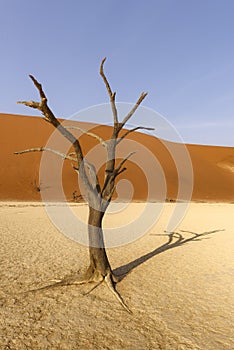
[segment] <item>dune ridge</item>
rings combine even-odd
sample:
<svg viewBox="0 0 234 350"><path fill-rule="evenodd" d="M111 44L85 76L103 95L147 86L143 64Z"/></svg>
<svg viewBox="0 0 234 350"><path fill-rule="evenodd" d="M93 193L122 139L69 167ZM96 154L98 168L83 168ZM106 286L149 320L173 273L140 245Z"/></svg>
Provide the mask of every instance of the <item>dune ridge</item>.
<svg viewBox="0 0 234 350"><path fill-rule="evenodd" d="M41 184L39 178L39 173L41 153L31 153L23 155L15 155L14 152L19 150L44 146L54 129L40 117L6 114L0 114L1 143L1 152L0 154L2 166L0 170L0 200L31 201L41 201L41 191L49 186L56 186L56 178L49 184ZM197 145L187 145L193 166L194 178L194 186L192 196L192 201L211 201L234 202L234 179L233 175L234 163L234 147L207 146ZM173 160L165 146L171 142L161 140L146 134L136 132L130 135L130 139L148 148L158 160L164 172L167 186L166 198L173 201L177 198L178 184L178 179L177 170ZM132 162L128 160L127 165L127 169L120 178L129 180L133 185L134 191L133 200L139 201L143 201L147 199L147 182L143 171ZM70 202L80 194L76 174L68 161L65 161L63 167L63 184L66 197ZM106 140L110 137L111 129L109 126L98 126L83 122L76 122L82 129L94 127L94 131ZM84 149L84 154L97 144L97 140L82 134L80 141ZM173 147L178 148L182 146L174 142ZM103 178L103 167L100 171L100 178ZM155 183L157 183L157 174L155 174ZM125 154L133 150L129 149Z"/></svg>

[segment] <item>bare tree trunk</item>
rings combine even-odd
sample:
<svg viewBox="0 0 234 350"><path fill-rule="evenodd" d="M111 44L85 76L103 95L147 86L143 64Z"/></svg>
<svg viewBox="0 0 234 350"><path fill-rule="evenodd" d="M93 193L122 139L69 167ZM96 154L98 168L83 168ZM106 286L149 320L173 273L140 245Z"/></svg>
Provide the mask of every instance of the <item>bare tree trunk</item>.
<svg viewBox="0 0 234 350"><path fill-rule="evenodd" d="M90 265L88 269L88 274L96 281L103 280L107 274L111 274L112 273L109 261L106 253L104 240L102 226L102 221L104 214L102 210L95 209L91 206L89 206L88 234L89 236L89 247Z"/></svg>

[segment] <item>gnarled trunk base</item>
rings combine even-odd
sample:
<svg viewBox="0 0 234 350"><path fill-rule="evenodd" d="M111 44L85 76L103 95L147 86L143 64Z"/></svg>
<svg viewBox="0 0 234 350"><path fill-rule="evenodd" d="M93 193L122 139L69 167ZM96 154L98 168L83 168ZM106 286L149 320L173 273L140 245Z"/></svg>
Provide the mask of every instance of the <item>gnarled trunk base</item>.
<svg viewBox="0 0 234 350"><path fill-rule="evenodd" d="M104 214L102 211L96 210L91 207L89 209L89 224L88 228L89 238L89 250L90 264L83 277L75 273L65 277L60 280L53 280L54 283L40 288L28 291L29 292L33 292L45 290L61 286L78 285L86 284L90 283L94 283L94 286L87 292L83 294L86 295L90 293L104 282L105 282L108 287L126 311L131 312L127 305L125 303L121 296L116 289L116 283L118 282L118 278L113 274L105 249L104 242L102 227L102 219Z"/></svg>

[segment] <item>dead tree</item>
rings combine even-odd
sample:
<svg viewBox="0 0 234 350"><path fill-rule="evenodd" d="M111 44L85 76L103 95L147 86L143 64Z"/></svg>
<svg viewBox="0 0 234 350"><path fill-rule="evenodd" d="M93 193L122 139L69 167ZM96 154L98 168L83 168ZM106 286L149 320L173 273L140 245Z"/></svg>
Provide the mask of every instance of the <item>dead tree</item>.
<svg viewBox="0 0 234 350"><path fill-rule="evenodd" d="M93 133L87 132L89 136L94 137L105 147L107 156L105 167L105 176L102 185L99 181L95 167L86 160L79 141L71 132L68 127L64 127L49 108L46 95L40 83L31 75L30 76L40 95L40 102L30 101L17 102L32 108L37 109L41 112L47 122L53 125L72 145L75 153L63 154L55 150L43 147L16 152L18 154L29 152L41 151L46 151L53 152L67 160L75 161L76 165L72 165L79 174L80 178L83 183L89 208L88 230L89 244L89 255L90 261L89 266L82 280L77 275L70 276L58 281L52 285L40 289L46 289L54 286L75 284L94 283L92 290L98 286L104 281L127 311L130 311L128 307L124 302L121 296L116 289L116 284L119 278L113 274L106 252L103 235L102 224L103 217L112 198L115 188L115 182L118 175L126 170L125 164L134 152L129 154L116 165L116 148L121 141L128 135L133 132L140 129L153 129L139 126L129 130L123 130L126 124L133 115L148 93L143 92L133 107L120 123L115 101L116 95L112 90L104 72L104 65L106 58L101 61L100 69L100 74L104 82L109 95L113 118L113 129L111 139L106 141L99 136Z"/></svg>

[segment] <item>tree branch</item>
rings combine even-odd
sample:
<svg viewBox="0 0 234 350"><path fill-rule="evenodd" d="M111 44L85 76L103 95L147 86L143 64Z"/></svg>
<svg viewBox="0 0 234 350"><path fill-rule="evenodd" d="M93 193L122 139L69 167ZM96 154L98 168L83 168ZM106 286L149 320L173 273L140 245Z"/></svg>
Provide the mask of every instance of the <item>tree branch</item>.
<svg viewBox="0 0 234 350"><path fill-rule="evenodd" d="M116 168L114 172L115 173L117 173L114 175L118 175L119 173L119 172L124 164L132 155L136 153L135 151L131 152L119 163L119 164Z"/></svg>
<svg viewBox="0 0 234 350"><path fill-rule="evenodd" d="M94 133L86 131L86 130L77 126L65 126L66 129L76 129L84 133L89 136L90 136L96 139L105 147L107 147L107 143L98 135Z"/></svg>
<svg viewBox="0 0 234 350"><path fill-rule="evenodd" d="M42 85L35 79L33 75L29 75L29 76L32 80L34 84L38 90L41 98L41 101L45 101L43 102L47 103L47 98L42 88Z"/></svg>
<svg viewBox="0 0 234 350"><path fill-rule="evenodd" d="M33 152L40 152L47 151L55 154L65 159L73 161L77 161L78 160L70 155L67 155L56 150L50 148L44 147L37 147L39 148L34 148L18 151L14 152L14 154L21 154Z"/></svg>
<svg viewBox="0 0 234 350"><path fill-rule="evenodd" d="M40 104L39 102L31 101L18 101L17 104L22 104L28 107L30 107L36 109L40 109Z"/></svg>
<svg viewBox="0 0 234 350"><path fill-rule="evenodd" d="M100 195L101 191L100 185L97 174L96 169L94 165L90 163L84 158L84 161L85 165L88 169L89 177L89 181L93 189L93 190L97 191L97 194ZM79 173L79 172L78 168L77 168L72 164L73 169Z"/></svg>
<svg viewBox="0 0 234 350"><path fill-rule="evenodd" d="M128 169L125 167L123 168L117 172L116 177Z"/></svg>
<svg viewBox="0 0 234 350"><path fill-rule="evenodd" d="M116 147L118 143L118 136L120 131L135 112L141 103L144 99L148 93L143 92L132 109L127 115L122 122L119 122L117 112L115 101L115 96L116 94L112 92L110 85L105 75L104 70L104 64L107 58L104 58L101 63L100 68L100 74L106 86L109 95L112 108L112 112L114 119L114 127L111 139L108 143L107 148L107 159L106 164L104 186L103 184L102 194L106 199L108 195L108 191L110 193L114 185L114 180L118 173L121 167L129 157L125 161L124 159L120 168L115 169ZM123 135L121 140L125 138L132 130Z"/></svg>
<svg viewBox="0 0 234 350"><path fill-rule="evenodd" d="M124 158L114 170L105 170L106 174L104 183L102 191L102 195L107 201L109 197L108 195L112 190L114 186L114 181L117 176L121 173L127 169L125 168L121 169L124 164L132 155L136 153L137 152L131 152Z"/></svg>
<svg viewBox="0 0 234 350"><path fill-rule="evenodd" d="M38 91L41 98L41 102L33 102L35 101L27 102L28 101L17 102L32 108L36 108L41 111L45 118L45 120L52 124L68 141L70 141L74 148L76 155L79 173L87 191L91 195L96 195L93 190L92 184L90 184L88 177L85 170L83 159L83 155L81 147L79 142L72 133L65 128L58 120L50 109L47 104L47 98L44 92L41 84L31 75L29 75L34 84Z"/></svg>
<svg viewBox="0 0 234 350"><path fill-rule="evenodd" d="M143 92L139 98L138 99L135 105L134 106L124 119L121 123L121 129L122 129L124 125L125 125L135 112L144 99L147 95L147 93Z"/></svg>
<svg viewBox="0 0 234 350"><path fill-rule="evenodd" d="M90 163L86 160L85 161L85 165L87 166L89 173L90 177L90 181L92 185L94 190L96 190L99 195L101 191L99 182L96 169L94 165Z"/></svg>
<svg viewBox="0 0 234 350"><path fill-rule="evenodd" d="M74 135L64 128L54 115L52 111L50 109L47 104L47 98L42 88L42 85L31 75L29 75L35 86L39 92L39 94L41 98L41 102L37 102L31 101L30 102L24 101L18 102L18 103L26 105L26 106L40 110L44 116L46 120L59 130L59 132L73 144L76 153L78 165L79 167L82 162L83 158L82 150L78 141L74 136Z"/></svg>
<svg viewBox="0 0 234 350"><path fill-rule="evenodd" d="M127 130L117 141L117 145L118 144L127 136L131 133L133 132L141 129L142 130L155 130L154 128L139 126L137 127L136 127L132 129Z"/></svg>
<svg viewBox="0 0 234 350"><path fill-rule="evenodd" d="M111 188L111 190L109 194L108 193L106 200L106 205L109 201L110 202L116 188L115 185Z"/></svg>
<svg viewBox="0 0 234 350"><path fill-rule="evenodd" d="M100 67L100 74L103 79L104 82L106 86L106 88L108 92L110 99L111 106L114 120L114 125L117 126L118 124L118 115L116 106L115 102L116 92L113 93L111 89L110 85L105 75L104 70L104 64L106 60L106 56L102 61Z"/></svg>

